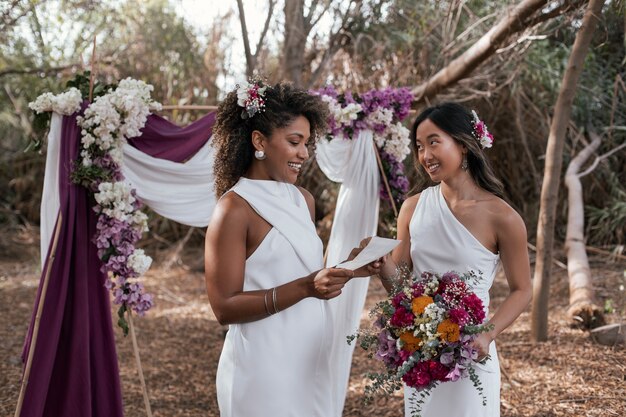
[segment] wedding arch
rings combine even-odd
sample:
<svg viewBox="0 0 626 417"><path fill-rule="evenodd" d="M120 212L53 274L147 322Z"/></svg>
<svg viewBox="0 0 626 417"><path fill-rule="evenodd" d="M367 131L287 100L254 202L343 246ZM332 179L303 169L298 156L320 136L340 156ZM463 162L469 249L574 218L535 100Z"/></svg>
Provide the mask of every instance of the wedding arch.
<svg viewBox="0 0 626 417"><path fill-rule="evenodd" d="M152 112L162 109L150 96L152 86L138 80L126 79L103 91L93 101L81 89L73 87L61 94L44 93L29 105L39 115L50 115L50 121L41 212L41 249L42 273L23 352L24 372L15 417L49 415L109 417L123 416L121 391L110 309L110 296L118 306L118 325L133 338L136 358L139 362L131 312L142 315L152 307L152 298L143 288L141 277L150 266L152 259L135 245L147 229L147 216L140 210L144 204L163 217L191 226L206 227L215 204L213 184L213 150L208 144L216 117L214 111L185 127L179 127ZM409 113L412 97L407 89L373 90L360 95L349 93L339 94L332 86L316 91L328 104L331 112L327 137L319 142L316 153L318 164L328 178L341 184L326 256L326 265L338 264L362 238L376 234L380 200L387 199L396 214L408 186L401 163L409 153L408 131L401 122ZM370 280L353 280L344 290L342 296L330 301L338 340L357 330ZM337 342L331 356L337 371L335 392L344 393L347 389L353 346ZM337 395L337 415L342 412L345 395ZM144 396L147 412L151 414L145 387Z"/></svg>

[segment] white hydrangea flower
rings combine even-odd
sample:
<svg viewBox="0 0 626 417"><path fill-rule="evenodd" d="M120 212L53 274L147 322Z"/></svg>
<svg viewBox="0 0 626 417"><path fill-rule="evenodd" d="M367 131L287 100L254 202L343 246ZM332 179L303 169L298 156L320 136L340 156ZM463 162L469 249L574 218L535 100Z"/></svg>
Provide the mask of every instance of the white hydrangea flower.
<svg viewBox="0 0 626 417"><path fill-rule="evenodd" d="M28 107L37 113L48 112L53 111L54 94L49 92L39 95L35 101L29 103Z"/></svg>
<svg viewBox="0 0 626 417"><path fill-rule="evenodd" d="M410 154L410 145L409 130L399 122L388 125L387 129L384 131L387 138L384 145L384 151L392 156L397 160L401 162Z"/></svg>
<svg viewBox="0 0 626 417"><path fill-rule="evenodd" d="M131 192L132 189L129 183L123 182L102 182L98 188L98 192L94 194L95 201L102 207L102 212L111 217L123 221L129 221L132 217L134 209L133 203L136 201Z"/></svg>
<svg viewBox="0 0 626 417"><path fill-rule="evenodd" d="M146 214L139 210L138 210L133 213L131 220L132 223L139 228L142 232L146 232L149 230L148 227L148 217Z"/></svg>
<svg viewBox="0 0 626 417"><path fill-rule="evenodd" d="M445 314L445 309L444 309L440 307L435 303L431 303L426 307L424 312L424 316L428 317L432 320L431 323L440 321L444 318Z"/></svg>
<svg viewBox="0 0 626 417"><path fill-rule="evenodd" d="M340 108L339 113L337 119L338 122L345 125L349 125L352 121L357 119L358 113L362 112L362 106L357 103L349 103L346 107Z"/></svg>
<svg viewBox="0 0 626 417"><path fill-rule="evenodd" d="M367 120L370 125L387 125L391 124L393 117L393 113L390 109L379 107L373 112L368 116Z"/></svg>
<svg viewBox="0 0 626 417"><path fill-rule="evenodd" d="M384 147L386 141L386 137L387 136L376 133L374 133L373 138L375 143L377 147L382 148Z"/></svg>
<svg viewBox="0 0 626 417"><path fill-rule="evenodd" d="M143 249L135 249L132 254L128 257L127 266L133 270L140 275L143 275L150 267L152 262L152 258L146 255Z"/></svg>
<svg viewBox="0 0 626 417"><path fill-rule="evenodd" d="M72 87L68 91L55 95L49 92L41 95L33 102L29 103L29 107L37 113L50 112L55 112L64 115L71 115L78 111L82 102L82 96L80 92L77 88Z"/></svg>

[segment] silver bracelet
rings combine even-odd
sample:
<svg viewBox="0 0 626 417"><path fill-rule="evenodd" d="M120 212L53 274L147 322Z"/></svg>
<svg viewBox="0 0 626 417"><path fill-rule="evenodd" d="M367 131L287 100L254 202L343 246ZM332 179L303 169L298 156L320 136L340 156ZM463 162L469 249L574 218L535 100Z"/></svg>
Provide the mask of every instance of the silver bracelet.
<svg viewBox="0 0 626 417"><path fill-rule="evenodd" d="M264 302L266 311L269 317L270 316L272 315L272 314L269 309L268 304L267 295L269 294L270 290L267 290L264 295Z"/></svg>
<svg viewBox="0 0 626 417"><path fill-rule="evenodd" d="M280 311L277 306L276 286L272 290L272 297L274 312L274 314L278 313Z"/></svg>

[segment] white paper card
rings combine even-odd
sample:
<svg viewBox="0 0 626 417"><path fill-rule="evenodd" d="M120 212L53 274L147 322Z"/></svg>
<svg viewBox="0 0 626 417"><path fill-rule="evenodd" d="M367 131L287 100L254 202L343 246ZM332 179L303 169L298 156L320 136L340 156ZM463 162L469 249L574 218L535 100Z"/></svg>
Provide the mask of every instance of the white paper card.
<svg viewBox="0 0 626 417"><path fill-rule="evenodd" d="M401 240L390 239L373 236L366 247L351 261L347 261L337 265L336 268L341 268L355 270L376 260L390 253L396 246L400 244Z"/></svg>

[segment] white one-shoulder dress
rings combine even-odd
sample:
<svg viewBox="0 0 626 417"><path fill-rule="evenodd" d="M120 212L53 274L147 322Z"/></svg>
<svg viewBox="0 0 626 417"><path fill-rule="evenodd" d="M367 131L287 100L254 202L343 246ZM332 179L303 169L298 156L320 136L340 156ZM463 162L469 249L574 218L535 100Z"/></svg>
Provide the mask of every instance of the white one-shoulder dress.
<svg viewBox="0 0 626 417"><path fill-rule="evenodd" d="M421 194L409 224L411 244L410 250L414 271L419 274L425 271L443 273L452 270L462 273L472 270L477 273L482 272L481 280L472 288L485 306L486 317L488 317L489 291L494 280L499 262L499 255L485 248L453 214L442 194L440 185L425 189ZM469 378L441 384L435 388L422 406L421 413L422 417L498 417L500 413L500 371L495 342L490 347L490 358L485 365L476 364L476 370L482 385L487 402L485 407L482 403L482 398ZM405 386L405 416L411 416L411 396L415 393L414 389Z"/></svg>
<svg viewBox="0 0 626 417"><path fill-rule="evenodd" d="M217 371L217 394L221 417L246 417L250 416L269 417L327 417L332 415L331 371L328 359L333 337L332 323L326 302L315 298L306 298L288 309L258 321L230 325L226 336ZM244 291L270 289L307 275L323 266L322 244L317 234L304 197L295 186L284 182L242 179L230 190L243 198L272 228L252 255L245 262Z"/></svg>

